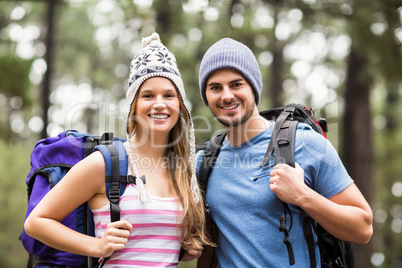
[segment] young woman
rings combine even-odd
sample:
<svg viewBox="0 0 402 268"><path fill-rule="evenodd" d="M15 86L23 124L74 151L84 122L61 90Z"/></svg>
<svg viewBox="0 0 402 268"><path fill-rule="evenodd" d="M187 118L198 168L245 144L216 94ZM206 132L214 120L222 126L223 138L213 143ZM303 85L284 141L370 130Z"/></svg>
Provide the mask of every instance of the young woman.
<svg viewBox="0 0 402 268"><path fill-rule="evenodd" d="M181 247L188 250L182 260L189 260L199 257L204 244L208 244L204 230L204 216L203 205L195 175L195 152L194 133L191 115L185 103L185 91L173 54L161 43L158 35L155 33L149 37L143 39L143 49L134 57L131 66L127 100L129 104L129 112L127 118L127 140L124 145L129 156L129 173L137 176L136 185L128 184L120 200L121 220L110 224L109 202L105 192L105 164L101 153L95 152L74 166L60 183L56 185L32 212L26 221L24 226L27 234L54 248L72 253L107 259L103 267L176 267L179 261L179 254ZM95 237L80 234L64 226L61 221L77 207L87 201L94 215L95 227ZM143 176L147 179L145 185L139 177Z"/></svg>

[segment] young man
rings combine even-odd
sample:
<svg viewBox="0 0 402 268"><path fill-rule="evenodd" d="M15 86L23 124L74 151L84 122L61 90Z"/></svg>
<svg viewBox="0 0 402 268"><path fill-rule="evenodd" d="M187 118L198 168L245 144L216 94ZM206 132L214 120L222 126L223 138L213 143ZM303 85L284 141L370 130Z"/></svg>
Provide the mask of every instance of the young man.
<svg viewBox="0 0 402 268"><path fill-rule="evenodd" d="M296 168L283 164L274 166L272 157L266 166L259 167L269 143L274 124L260 116L257 109L262 88L262 78L257 61L251 50L243 44L227 37L212 45L204 56L200 66L199 81L202 100L225 129L227 135L209 179L206 200L209 205L212 218L218 227L217 254L219 267L289 267L289 259L286 247L282 242L285 235L278 230L280 217L283 213L282 201L288 203L293 217L293 225L290 235L295 257L296 267L310 267L310 263L306 241L303 234L301 208L333 235L337 238L363 244L367 244L372 235L372 210L343 166L336 151L328 141L305 124L299 124L296 134L295 154ZM202 160L203 150L197 155L198 171ZM321 267L316 245L317 267Z"/></svg>

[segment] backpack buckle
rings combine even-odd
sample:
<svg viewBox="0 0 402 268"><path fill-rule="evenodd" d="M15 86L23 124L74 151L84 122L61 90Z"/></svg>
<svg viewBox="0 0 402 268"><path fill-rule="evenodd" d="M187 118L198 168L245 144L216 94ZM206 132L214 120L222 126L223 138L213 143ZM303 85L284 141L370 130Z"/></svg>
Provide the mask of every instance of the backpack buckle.
<svg viewBox="0 0 402 268"><path fill-rule="evenodd" d="M285 106L284 112L285 112L289 113L288 118L290 118L290 120L293 120L293 116L295 111L295 107L291 106L287 106L286 108Z"/></svg>
<svg viewBox="0 0 402 268"><path fill-rule="evenodd" d="M109 193L110 202L117 203L119 202L120 194L120 189L111 189L110 188Z"/></svg>
<svg viewBox="0 0 402 268"><path fill-rule="evenodd" d="M126 178L126 184L135 184L136 177L132 175L128 175L124 178Z"/></svg>

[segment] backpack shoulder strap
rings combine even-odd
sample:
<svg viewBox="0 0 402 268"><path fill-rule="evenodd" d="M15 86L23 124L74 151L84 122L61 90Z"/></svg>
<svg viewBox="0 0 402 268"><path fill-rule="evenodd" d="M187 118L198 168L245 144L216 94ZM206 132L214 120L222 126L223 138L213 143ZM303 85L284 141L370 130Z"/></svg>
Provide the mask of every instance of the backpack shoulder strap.
<svg viewBox="0 0 402 268"><path fill-rule="evenodd" d="M305 211L301 209L301 213L303 218L303 233L306 240L310 259L310 266L311 268L315 268L316 266L315 242L314 239L313 230L315 226L314 221Z"/></svg>
<svg viewBox="0 0 402 268"><path fill-rule="evenodd" d="M124 191L127 184L130 183L135 183L135 176L127 176L128 168L128 157L122 141L112 141L99 145L94 148L94 151L99 151L101 152L105 162L105 178L106 194L110 202L110 206L111 220L112 222L120 220L120 215L119 200Z"/></svg>
<svg viewBox="0 0 402 268"><path fill-rule="evenodd" d="M295 148L294 145L296 129L299 122L293 118L295 108L291 106L284 108L283 112L277 117L275 124L267 150L260 165L261 166L265 166L268 162L272 154L274 154L274 163L277 164L281 163L285 163L293 167L295 166L294 151Z"/></svg>
<svg viewBox="0 0 402 268"><path fill-rule="evenodd" d="M290 166L295 167L295 135L297 126L299 121L286 120L282 126L276 141L277 143L274 149L274 161L276 164L283 163L287 164Z"/></svg>
<svg viewBox="0 0 402 268"><path fill-rule="evenodd" d="M211 173L222 146L223 141L226 136L226 132L222 132L212 137L210 141L207 145L204 152L203 157L202 163L200 168L198 176L198 181L205 201L207 187L208 183L209 177Z"/></svg>
<svg viewBox="0 0 402 268"><path fill-rule="evenodd" d="M299 120L294 118L294 114L297 107L291 105L284 108L283 112L277 117L275 125L269 145L266 153L261 164L262 167L267 164L272 153L274 155L274 164L285 163L295 168L295 139L296 131ZM312 231L313 222L310 216L302 210L303 220L303 230L305 238L306 239L309 253L311 267L316 267L315 243ZM290 211L288 206L289 205L283 202L282 204L284 208L284 216L281 217L284 222L281 226L280 230L284 232L285 236L284 242L287 246L289 257L289 263L291 264L295 262L292 247L289 241L289 234L291 227L287 231L286 222L286 210ZM292 224L292 218L291 220L290 227Z"/></svg>
<svg viewBox="0 0 402 268"><path fill-rule="evenodd" d="M295 159L294 155L295 145L294 147L296 129L299 122L293 118L295 107L288 106L287 105L276 119L275 124L267 150L260 165L261 166L265 166L268 162L272 154L273 154L275 164L285 163L295 168ZM284 210L284 215L280 217L280 225L279 230L284 233L285 237L283 241L287 248L289 259L289 265L295 264L294 254L292 245L289 239L289 232L291 231L293 220L287 203L282 202ZM290 219L290 226L288 230L286 223L286 215L289 211Z"/></svg>
<svg viewBox="0 0 402 268"><path fill-rule="evenodd" d="M206 201L206 193L209 177L211 173L222 146L223 141L226 136L226 132L222 132L212 137L209 143L205 146L202 162L197 177L200 187L204 202L206 218L206 223L207 233L210 238L212 242L217 242L217 229L215 224L212 220L209 210L209 206ZM205 246L204 251L198 262L197 267L216 267L217 260L216 249L215 247Z"/></svg>

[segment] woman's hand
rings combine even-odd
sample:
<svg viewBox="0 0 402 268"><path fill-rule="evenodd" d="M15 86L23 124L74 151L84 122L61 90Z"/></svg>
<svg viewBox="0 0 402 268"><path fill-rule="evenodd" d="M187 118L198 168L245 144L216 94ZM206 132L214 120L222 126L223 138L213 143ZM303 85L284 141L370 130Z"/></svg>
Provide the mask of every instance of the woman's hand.
<svg viewBox="0 0 402 268"><path fill-rule="evenodd" d="M114 251L123 249L128 241L132 229L132 225L126 220L121 220L123 221L118 221L108 224L104 234L100 240L99 247L100 257L109 257Z"/></svg>

